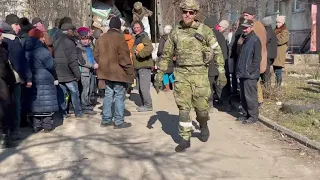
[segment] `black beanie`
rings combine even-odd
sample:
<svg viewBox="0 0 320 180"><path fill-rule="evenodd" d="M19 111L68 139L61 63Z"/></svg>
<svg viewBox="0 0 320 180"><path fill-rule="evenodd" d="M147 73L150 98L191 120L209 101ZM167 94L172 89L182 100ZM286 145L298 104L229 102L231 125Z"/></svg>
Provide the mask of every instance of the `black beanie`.
<svg viewBox="0 0 320 180"><path fill-rule="evenodd" d="M207 17L204 21L204 24L210 27L211 28L215 28L215 27L217 24L217 17L215 16L211 16Z"/></svg>
<svg viewBox="0 0 320 180"><path fill-rule="evenodd" d="M256 15L256 9L253 7L247 7L243 12L243 13L247 13L251 15Z"/></svg>
<svg viewBox="0 0 320 180"><path fill-rule="evenodd" d="M117 17L112 17L110 21L109 26L111 28L117 29L121 29L121 22L119 18Z"/></svg>
<svg viewBox="0 0 320 180"><path fill-rule="evenodd" d="M14 14L10 14L6 16L5 21L6 23L10 25L15 24L19 24L20 22L20 20L18 16Z"/></svg>

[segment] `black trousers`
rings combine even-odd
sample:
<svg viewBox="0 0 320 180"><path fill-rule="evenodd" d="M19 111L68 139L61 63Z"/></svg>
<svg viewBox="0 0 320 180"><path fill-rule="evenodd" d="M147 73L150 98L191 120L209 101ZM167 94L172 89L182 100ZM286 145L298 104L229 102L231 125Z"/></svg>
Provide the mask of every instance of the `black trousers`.
<svg viewBox="0 0 320 180"><path fill-rule="evenodd" d="M258 80L256 79L244 79L240 78L240 93L241 103L244 110L244 116L246 116L248 118L253 118L256 120L258 120L259 113L258 106L258 101L257 84Z"/></svg>

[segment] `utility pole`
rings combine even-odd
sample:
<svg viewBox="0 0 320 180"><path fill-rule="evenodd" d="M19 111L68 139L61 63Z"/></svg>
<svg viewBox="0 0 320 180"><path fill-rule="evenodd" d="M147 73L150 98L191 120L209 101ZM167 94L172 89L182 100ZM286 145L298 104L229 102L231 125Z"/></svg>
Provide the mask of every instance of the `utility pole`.
<svg viewBox="0 0 320 180"><path fill-rule="evenodd" d="M161 0L157 0L156 9L157 7L157 12L156 17L157 15L157 20L159 32L160 35L163 35L163 20L162 11Z"/></svg>
<svg viewBox="0 0 320 180"><path fill-rule="evenodd" d="M91 28L92 22L92 0L87 0L86 7L86 23L87 27Z"/></svg>

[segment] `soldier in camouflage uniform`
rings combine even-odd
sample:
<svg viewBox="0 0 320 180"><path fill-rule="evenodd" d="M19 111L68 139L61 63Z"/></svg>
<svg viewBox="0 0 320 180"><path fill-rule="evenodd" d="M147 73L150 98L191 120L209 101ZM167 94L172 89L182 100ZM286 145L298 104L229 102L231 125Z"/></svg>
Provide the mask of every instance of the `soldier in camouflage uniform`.
<svg viewBox="0 0 320 180"><path fill-rule="evenodd" d="M182 152L190 147L190 141L192 126L192 121L189 114L192 107L194 107L197 116L196 120L199 122L201 130L200 140L206 142L209 137L209 131L207 122L210 118L208 113L209 107L208 101L210 94L210 87L208 77L208 67L209 63L216 63L219 73L224 74L224 61L221 49L211 29L207 26L195 20L195 16L199 10L199 3L195 0L184 0L180 3L180 7L183 12L183 20L174 28L167 41L163 52L163 56L158 65L160 71L157 75L155 83L156 87L160 86L163 73L165 73L169 63L173 58L174 53L177 57L177 66L174 73L176 78L174 92L176 103L179 109L179 133L182 138L178 146L175 148L176 152ZM214 59L217 61L210 61Z"/></svg>

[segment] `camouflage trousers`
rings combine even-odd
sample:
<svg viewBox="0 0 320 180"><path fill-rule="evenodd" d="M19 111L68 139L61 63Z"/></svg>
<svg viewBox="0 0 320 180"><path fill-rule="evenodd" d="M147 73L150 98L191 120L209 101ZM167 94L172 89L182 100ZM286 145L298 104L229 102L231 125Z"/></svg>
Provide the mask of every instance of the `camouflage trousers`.
<svg viewBox="0 0 320 180"><path fill-rule="evenodd" d="M176 103L179 109L179 135L183 138L187 140L191 137L192 123L190 116L190 112L191 108L195 109L197 117L196 119L200 125L205 125L209 119L209 115L208 111L209 109L209 105L208 101L210 96L211 91L210 90L210 86L207 74L203 75L196 75L175 73L176 78L174 88L174 95Z"/></svg>

